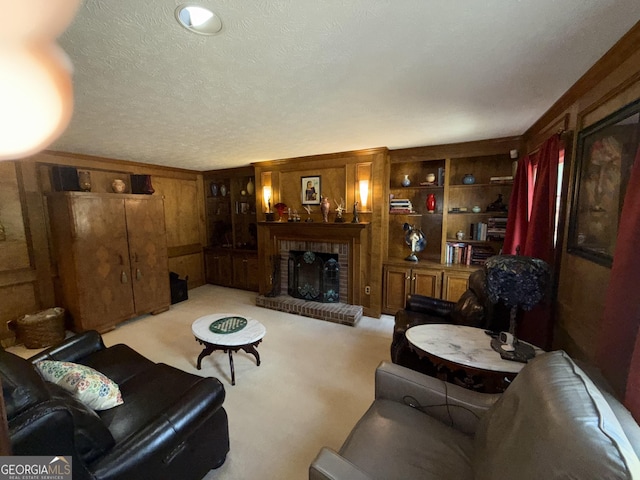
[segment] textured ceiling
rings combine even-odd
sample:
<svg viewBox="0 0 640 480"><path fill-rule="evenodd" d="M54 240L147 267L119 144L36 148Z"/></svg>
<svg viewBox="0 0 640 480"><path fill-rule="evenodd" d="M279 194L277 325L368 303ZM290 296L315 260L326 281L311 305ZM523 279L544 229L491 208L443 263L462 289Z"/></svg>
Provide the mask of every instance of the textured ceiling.
<svg viewBox="0 0 640 480"><path fill-rule="evenodd" d="M639 0L204 0L198 3L212 8L224 21L221 34L209 37L192 34L178 25L174 17L176 0L85 0L72 25L58 41L74 62L75 112L69 128L49 149L199 170L246 165L251 162L383 146L397 148L457 142L522 134L640 18Z"/></svg>

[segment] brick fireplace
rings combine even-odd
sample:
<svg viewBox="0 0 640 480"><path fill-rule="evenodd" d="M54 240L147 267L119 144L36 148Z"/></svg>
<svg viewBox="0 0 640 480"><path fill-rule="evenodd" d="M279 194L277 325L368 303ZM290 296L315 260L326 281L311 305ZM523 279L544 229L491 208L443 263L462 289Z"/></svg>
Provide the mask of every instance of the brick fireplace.
<svg viewBox="0 0 640 480"><path fill-rule="evenodd" d="M272 280L272 290L266 294L257 296L256 302L258 306L348 325L355 325L362 315L362 306L357 304L360 284L358 272L360 261L361 240L367 224L295 223L291 222L260 222L258 234L262 236L264 251L259 255L269 255L271 269L278 278ZM336 303L323 303L296 298L287 294L289 267L289 257L291 252L313 252L337 255L339 270L339 281L340 301Z"/></svg>

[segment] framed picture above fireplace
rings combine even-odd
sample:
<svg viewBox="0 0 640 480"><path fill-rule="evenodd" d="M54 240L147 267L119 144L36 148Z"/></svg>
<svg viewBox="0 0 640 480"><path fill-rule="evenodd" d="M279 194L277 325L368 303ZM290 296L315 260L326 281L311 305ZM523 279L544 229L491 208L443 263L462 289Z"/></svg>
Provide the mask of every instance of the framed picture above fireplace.
<svg viewBox="0 0 640 480"><path fill-rule="evenodd" d="M321 202L321 176L302 176L301 179L301 199L303 205L319 205Z"/></svg>

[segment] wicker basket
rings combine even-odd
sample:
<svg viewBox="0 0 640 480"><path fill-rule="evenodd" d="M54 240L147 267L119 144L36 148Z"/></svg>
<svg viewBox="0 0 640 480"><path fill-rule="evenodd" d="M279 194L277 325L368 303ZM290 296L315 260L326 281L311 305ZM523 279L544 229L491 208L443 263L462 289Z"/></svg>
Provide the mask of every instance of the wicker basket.
<svg viewBox="0 0 640 480"><path fill-rule="evenodd" d="M54 307L34 314L26 315L16 321L16 327L18 340L23 342L26 348L42 348L50 346L62 341L65 337L65 310L60 307Z"/></svg>

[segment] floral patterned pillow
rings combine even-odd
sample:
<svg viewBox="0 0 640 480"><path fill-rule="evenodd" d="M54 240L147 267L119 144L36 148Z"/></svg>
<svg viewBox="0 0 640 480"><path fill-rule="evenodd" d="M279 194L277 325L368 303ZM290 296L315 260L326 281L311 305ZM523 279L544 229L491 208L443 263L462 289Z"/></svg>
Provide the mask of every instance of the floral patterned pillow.
<svg viewBox="0 0 640 480"><path fill-rule="evenodd" d="M117 384L99 372L87 366L69 362L44 360L36 363L36 366L45 380L56 384L73 394L77 399L93 410L107 410L123 403L121 393Z"/></svg>

